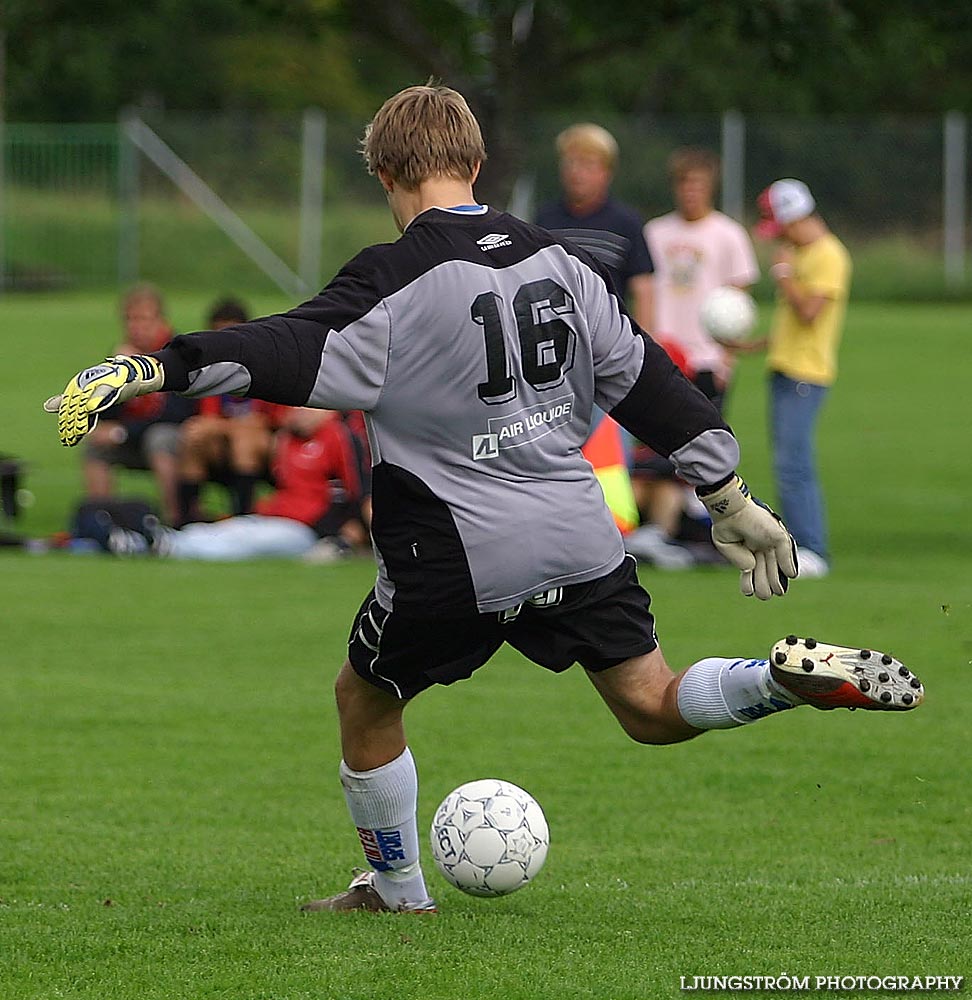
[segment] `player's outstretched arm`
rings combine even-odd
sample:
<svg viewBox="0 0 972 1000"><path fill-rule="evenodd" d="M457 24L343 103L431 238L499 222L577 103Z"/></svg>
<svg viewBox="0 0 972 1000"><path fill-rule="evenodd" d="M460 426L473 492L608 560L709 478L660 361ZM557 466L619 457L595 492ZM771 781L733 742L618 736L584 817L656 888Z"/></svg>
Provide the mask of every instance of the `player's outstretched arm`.
<svg viewBox="0 0 972 1000"><path fill-rule="evenodd" d="M727 483L716 489L698 488L697 493L712 518L712 536L715 546L726 559L740 570L740 589L745 596L755 596L764 601L786 593L788 580L796 577L798 568L795 542L780 518L770 508L753 498L745 483L734 473Z"/></svg>
<svg viewBox="0 0 972 1000"><path fill-rule="evenodd" d="M102 363L85 369L71 379L61 394L49 398L44 405L45 411L58 414L58 434L63 445L70 448L76 445L96 426L99 414L113 406L139 396L160 390L165 382L161 363L152 356L134 355L110 357Z"/></svg>

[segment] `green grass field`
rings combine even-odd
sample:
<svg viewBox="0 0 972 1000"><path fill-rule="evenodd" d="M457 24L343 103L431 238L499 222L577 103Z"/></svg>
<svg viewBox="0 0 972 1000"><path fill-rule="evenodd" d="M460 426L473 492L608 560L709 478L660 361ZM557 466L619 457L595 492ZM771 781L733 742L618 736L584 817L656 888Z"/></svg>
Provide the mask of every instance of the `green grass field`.
<svg viewBox="0 0 972 1000"><path fill-rule="evenodd" d="M545 808L553 837L547 865L533 885L503 900L477 900L452 889L427 865L441 911L437 918L299 915L298 901L341 889L361 859L336 777L339 752L330 691L352 615L374 576L368 560L321 568L298 564L196 565L0 552L3 652L0 656L0 999L249 1000L500 997L512 1000L640 1000L678 996L681 975L972 975L972 793L968 776L972 614L968 384L972 376L971 307L856 305L851 306L841 377L823 416L820 459L830 502L835 568L828 579L794 585L786 599L762 605L739 597L733 572L641 573L653 597L663 646L673 666L712 654L759 655L787 631L891 649L918 672L928 688L927 705L907 717L801 711L676 747L646 749L627 742L578 669L555 677L505 651L470 681L426 693L406 715L421 776L420 824L455 784L495 775L529 788ZM63 526L78 489L77 456L60 448L40 402L115 340L114 301L104 296L0 299L0 448L30 462L27 486L37 496L21 527L40 536ZM760 361L743 366L730 404L753 490L771 499ZM174 298L173 317L182 330L199 324L205 298ZM135 475L125 486L145 490L146 478Z"/></svg>

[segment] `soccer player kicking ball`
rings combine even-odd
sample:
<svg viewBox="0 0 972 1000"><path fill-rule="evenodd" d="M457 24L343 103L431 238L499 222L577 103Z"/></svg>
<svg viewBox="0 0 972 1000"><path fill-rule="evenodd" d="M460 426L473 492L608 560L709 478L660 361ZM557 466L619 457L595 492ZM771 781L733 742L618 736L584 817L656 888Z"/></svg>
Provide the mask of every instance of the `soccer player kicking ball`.
<svg viewBox="0 0 972 1000"><path fill-rule="evenodd" d="M420 866L416 818L417 776L402 724L406 704L428 686L468 678L505 642L548 670L563 671L578 661L626 732L641 744L667 744L746 724L798 705L903 710L920 705L924 689L905 667L885 654L790 637L774 645L768 659L706 657L675 675L662 657L649 604L590 465L581 457L595 404L676 465L711 513L715 545L740 570L742 594L766 600L783 594L797 570L794 542L778 517L753 499L737 474L738 443L713 406L630 319L597 261L571 243L475 201L472 188L486 154L477 122L461 95L441 85L406 88L385 103L365 131L364 157L386 193L402 238L361 252L316 297L284 314L177 338L152 355L112 358L78 374L45 408L57 412L60 439L76 446L108 405L164 389L194 397L230 392L286 405L363 410L373 446L373 534L379 573L351 628L348 656L335 682L343 756L339 775L370 869L339 895L306 904L305 909L434 912Z"/></svg>

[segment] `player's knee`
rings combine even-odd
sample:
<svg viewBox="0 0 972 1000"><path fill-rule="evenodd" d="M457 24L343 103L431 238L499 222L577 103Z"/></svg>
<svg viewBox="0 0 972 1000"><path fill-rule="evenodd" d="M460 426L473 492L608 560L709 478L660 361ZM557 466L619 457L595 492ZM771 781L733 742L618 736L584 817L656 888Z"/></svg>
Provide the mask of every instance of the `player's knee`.
<svg viewBox="0 0 972 1000"><path fill-rule="evenodd" d="M349 662L345 661L335 680L334 687L335 699L339 713L348 711L354 699L354 691L356 676Z"/></svg>

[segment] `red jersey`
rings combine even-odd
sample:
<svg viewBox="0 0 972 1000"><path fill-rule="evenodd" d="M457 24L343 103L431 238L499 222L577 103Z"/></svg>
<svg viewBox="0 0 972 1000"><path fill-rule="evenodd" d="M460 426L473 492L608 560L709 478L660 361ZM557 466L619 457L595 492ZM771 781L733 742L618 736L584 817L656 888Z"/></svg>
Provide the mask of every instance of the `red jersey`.
<svg viewBox="0 0 972 1000"><path fill-rule="evenodd" d="M262 515L288 517L313 527L330 508L336 487L343 491L346 499L357 502L361 497L361 484L357 456L351 432L340 419L335 417L324 422L311 438L302 438L285 431L279 437L271 469L278 489L257 503L255 512Z"/></svg>

